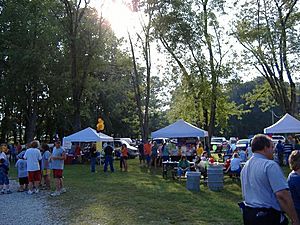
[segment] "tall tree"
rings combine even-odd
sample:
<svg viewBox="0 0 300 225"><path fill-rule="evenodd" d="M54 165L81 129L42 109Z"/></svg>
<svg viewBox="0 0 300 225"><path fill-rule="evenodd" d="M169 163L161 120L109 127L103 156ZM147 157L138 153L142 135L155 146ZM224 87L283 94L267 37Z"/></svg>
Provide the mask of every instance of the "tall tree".
<svg viewBox="0 0 300 225"><path fill-rule="evenodd" d="M132 77L135 96L139 118L140 127L143 140L147 140L149 135L149 104L150 100L151 78L151 66L152 68L151 59L151 32L153 25L152 19L154 10L153 5L150 1L146 1L141 4L145 7L146 17L147 22L145 23L141 18L142 33L136 33L137 37L137 42L141 43L140 47L142 49L141 53L143 57L143 63L145 66L145 84L144 89L145 93L142 95L141 86L143 81L141 71L138 67L139 67L137 60L135 49L132 39L128 32L130 46L132 57L133 70Z"/></svg>
<svg viewBox="0 0 300 225"><path fill-rule="evenodd" d="M296 96L295 75L299 70L299 55L300 51L299 42L299 32L297 32L300 20L299 12L296 6L298 0L247 0L241 7L240 13L237 17L235 25L235 36L245 49L245 61L256 69L267 81L271 88L273 96L283 111L292 114L296 114ZM288 86L286 82L288 80Z"/></svg>
<svg viewBox="0 0 300 225"><path fill-rule="evenodd" d="M5 70L2 74L4 76L6 87L4 102L2 102L5 106L4 118L9 117L13 123L21 129L25 124L25 141L31 141L35 137L36 131L36 127L41 105L48 98L48 83L50 78L50 74L54 63L52 56L58 51L59 33L50 9L58 6L54 1L21 1L7 0L3 2L0 22L1 26L1 44L2 60Z"/></svg>
<svg viewBox="0 0 300 225"><path fill-rule="evenodd" d="M83 58L85 67L88 67L91 57L87 52L78 51L80 46L78 41L82 22L83 17L90 1L88 0L81 1L65 0L60 0L64 5L65 15L66 13L66 18L64 22L65 28L67 31L68 48L69 52L70 68L70 72L72 84L72 98L74 109L74 120L73 127L74 131L80 130L81 126L81 100L87 77L87 73L86 69L80 71L79 64L79 58Z"/></svg>
<svg viewBox="0 0 300 225"><path fill-rule="evenodd" d="M158 37L165 48L171 55L180 68L183 75L182 83L191 96L194 103L195 111L198 112L196 123L202 126L209 131L209 135L212 136L214 132L216 119L218 98L222 95L222 88L220 84L220 79L227 77L230 73L230 68L227 62L223 60L228 52L224 52L222 47L225 43L223 38L224 35L217 19L217 15L222 8L223 1L210 1L206 0L198 1L182 1L157 1L156 26L155 26Z"/></svg>

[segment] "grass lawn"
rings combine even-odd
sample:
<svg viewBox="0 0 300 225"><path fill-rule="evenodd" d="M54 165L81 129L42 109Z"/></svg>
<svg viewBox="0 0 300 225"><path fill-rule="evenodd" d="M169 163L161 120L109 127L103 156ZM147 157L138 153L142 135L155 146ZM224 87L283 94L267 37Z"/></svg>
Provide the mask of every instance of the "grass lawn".
<svg viewBox="0 0 300 225"><path fill-rule="evenodd" d="M185 180L180 183L177 181L163 179L161 173L161 168L151 171L143 167L139 167L139 161L135 159L128 161L129 169L128 173L117 170L114 174L109 172L105 174L101 168L97 167L97 173L91 174L90 172L89 165L66 165L64 173L64 181L68 192L56 198L49 197L49 201L59 205L69 213L67 213L69 224L179 224L239 225L242 224L242 217L239 209L236 203L242 200L240 184L225 175L224 191L216 192L211 191L201 183L199 193L194 193L185 189ZM16 177L16 172L13 168L10 175ZM119 161L115 161L115 167L118 168Z"/></svg>

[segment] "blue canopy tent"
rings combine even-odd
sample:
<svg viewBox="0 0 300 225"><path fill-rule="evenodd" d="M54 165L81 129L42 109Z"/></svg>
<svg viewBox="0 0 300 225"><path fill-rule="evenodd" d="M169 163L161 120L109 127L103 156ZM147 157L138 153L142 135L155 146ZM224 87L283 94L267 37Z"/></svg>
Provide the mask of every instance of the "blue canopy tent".
<svg viewBox="0 0 300 225"><path fill-rule="evenodd" d="M208 132L190 124L190 123L185 122L182 118L174 123L167 126L161 129L151 133L151 137L154 138L173 138L192 137L206 137L208 136Z"/></svg>
<svg viewBox="0 0 300 225"><path fill-rule="evenodd" d="M100 132L99 133L95 130L89 127L87 128L82 130L78 132L63 138L63 142L98 142L102 141L107 142L113 141L113 137L111 137L107 135Z"/></svg>

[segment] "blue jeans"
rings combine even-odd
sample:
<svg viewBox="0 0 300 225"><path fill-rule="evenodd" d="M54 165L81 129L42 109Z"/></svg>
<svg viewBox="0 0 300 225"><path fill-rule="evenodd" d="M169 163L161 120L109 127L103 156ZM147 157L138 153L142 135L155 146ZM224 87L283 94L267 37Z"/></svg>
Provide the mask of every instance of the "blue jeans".
<svg viewBox="0 0 300 225"><path fill-rule="evenodd" d="M285 157L286 166L289 166L289 161L288 160L291 153L292 152L284 152L284 159Z"/></svg>
<svg viewBox="0 0 300 225"><path fill-rule="evenodd" d="M96 160L96 158L95 157L91 157L91 172L95 172Z"/></svg>
<svg viewBox="0 0 300 225"><path fill-rule="evenodd" d="M183 169L179 167L177 170L177 174L180 178L182 176L184 172ZM185 172L190 171L190 169L187 169Z"/></svg>
<svg viewBox="0 0 300 225"><path fill-rule="evenodd" d="M108 163L110 166L111 173L112 172L114 172L113 161L113 157L111 156L105 156L104 171L105 172L107 172Z"/></svg>
<svg viewBox="0 0 300 225"><path fill-rule="evenodd" d="M0 172L0 185L9 185L9 182L8 175L4 174L1 174Z"/></svg>

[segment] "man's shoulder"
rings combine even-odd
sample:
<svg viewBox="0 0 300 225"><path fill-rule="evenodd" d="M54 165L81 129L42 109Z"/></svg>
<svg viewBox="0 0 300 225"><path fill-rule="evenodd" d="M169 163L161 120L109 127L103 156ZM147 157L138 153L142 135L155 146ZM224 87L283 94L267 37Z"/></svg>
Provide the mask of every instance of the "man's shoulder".
<svg viewBox="0 0 300 225"><path fill-rule="evenodd" d="M252 162L255 162L259 164L263 167L271 167L276 166L280 167L279 166L274 160L272 160L265 158L260 158L254 157L248 161L250 161L250 163L252 159Z"/></svg>

